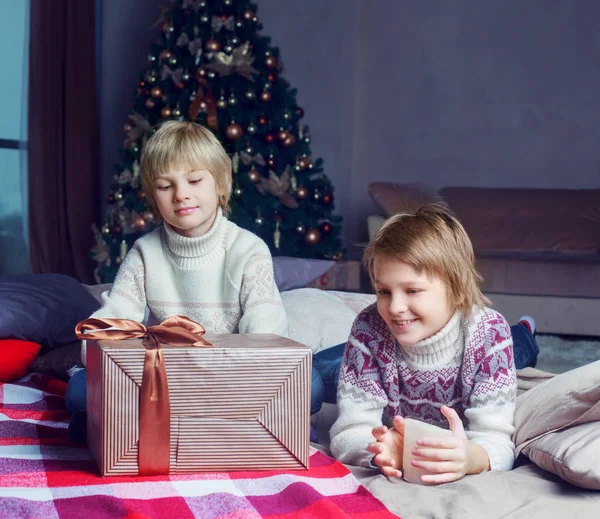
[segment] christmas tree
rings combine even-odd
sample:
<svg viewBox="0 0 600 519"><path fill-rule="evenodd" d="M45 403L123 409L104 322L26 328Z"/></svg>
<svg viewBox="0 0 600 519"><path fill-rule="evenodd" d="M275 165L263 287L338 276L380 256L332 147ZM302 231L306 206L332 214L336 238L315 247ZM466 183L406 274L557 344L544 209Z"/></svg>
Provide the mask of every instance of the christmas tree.
<svg viewBox="0 0 600 519"><path fill-rule="evenodd" d="M112 282L124 256L135 240L155 227L159 220L146 202L139 173L140 152L146 140L161 122L168 119L191 120L209 127L224 145L232 159L233 185L230 220L262 237L275 255L337 259L341 257L341 217L334 215L333 185L323 172L322 160L311 158L309 128L301 122L304 112L296 103L296 92L282 76L282 63L278 48L272 46L270 38L260 35L261 25L256 16L256 5L246 0L176 0L162 12L160 22L161 34L150 50L147 69L141 75L128 122L124 124L125 141L121 153L124 163L118 167L108 197L107 213L101 230L95 229L96 243L92 253L98 264L95 274L98 282Z"/></svg>

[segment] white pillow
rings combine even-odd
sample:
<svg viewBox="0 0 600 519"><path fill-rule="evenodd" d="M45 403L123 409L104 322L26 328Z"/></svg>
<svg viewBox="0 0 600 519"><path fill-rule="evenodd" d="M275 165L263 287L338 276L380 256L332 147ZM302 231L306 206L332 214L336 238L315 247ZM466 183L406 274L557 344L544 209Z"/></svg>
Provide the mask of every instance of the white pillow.
<svg viewBox="0 0 600 519"><path fill-rule="evenodd" d="M289 326L289 337L296 341L310 346L315 354L330 347L346 342L350 333L352 325L357 314L347 306L337 297L326 291L310 288L304 288L281 292L283 303L287 313Z"/></svg>

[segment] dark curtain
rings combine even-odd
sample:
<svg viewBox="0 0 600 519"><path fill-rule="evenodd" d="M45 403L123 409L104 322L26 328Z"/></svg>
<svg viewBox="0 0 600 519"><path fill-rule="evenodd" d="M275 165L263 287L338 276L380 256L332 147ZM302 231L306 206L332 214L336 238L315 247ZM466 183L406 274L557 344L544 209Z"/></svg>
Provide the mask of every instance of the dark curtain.
<svg viewBox="0 0 600 519"><path fill-rule="evenodd" d="M95 42L95 0L31 0L28 136L28 180L30 253L33 272L67 274L87 283L93 283L93 262L90 258L90 251L94 241L91 226L99 217L98 119L97 110Z"/></svg>

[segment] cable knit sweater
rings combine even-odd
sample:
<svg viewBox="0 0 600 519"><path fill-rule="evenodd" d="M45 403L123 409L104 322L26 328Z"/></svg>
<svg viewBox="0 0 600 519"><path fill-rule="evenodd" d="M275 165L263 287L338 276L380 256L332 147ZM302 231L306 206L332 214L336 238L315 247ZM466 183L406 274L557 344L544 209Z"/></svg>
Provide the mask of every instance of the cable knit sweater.
<svg viewBox="0 0 600 519"><path fill-rule="evenodd" d="M455 409L464 423L467 437L487 450L492 470L511 470L514 460L514 446L512 439L517 386L510 327L500 314L490 308L476 309L468 319L460 312L455 313L440 332L412 346L399 346L374 304L360 313L354 323L346 348L340 372L337 400L338 404L338 418L331 429L331 451L341 462L369 467L372 456L365 447L374 440L371 434L372 428L383 423L389 426L394 415L417 419L448 429L448 422L439 409L444 404Z"/></svg>
<svg viewBox="0 0 600 519"><path fill-rule="evenodd" d="M259 237L227 220L219 209L216 219L210 231L203 236L192 238L179 235L166 223L136 241L124 259L111 290L102 296L104 305L90 317L105 318L122 318L143 322L147 309L160 322L173 315L183 315L203 325L208 333L273 333L286 336L288 326L287 316L274 280L272 257L266 244ZM82 360L85 365L85 341L82 341Z"/></svg>

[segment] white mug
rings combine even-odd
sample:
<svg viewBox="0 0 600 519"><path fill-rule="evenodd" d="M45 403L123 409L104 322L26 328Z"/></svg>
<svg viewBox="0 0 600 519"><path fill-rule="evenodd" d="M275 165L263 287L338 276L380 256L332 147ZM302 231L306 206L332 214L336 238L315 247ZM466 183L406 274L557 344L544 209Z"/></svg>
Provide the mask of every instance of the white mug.
<svg viewBox="0 0 600 519"><path fill-rule="evenodd" d="M406 481L417 484L426 484L421 479L422 475L432 474L424 469L412 466L410 462L414 459L420 459L412 454L412 450L417 446L417 441L422 438L427 437L443 437L452 436L452 431L417 420L406 418L404 432L403 463L403 476Z"/></svg>

